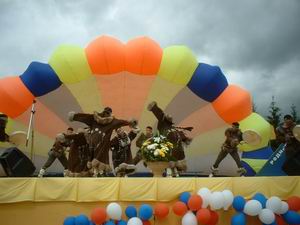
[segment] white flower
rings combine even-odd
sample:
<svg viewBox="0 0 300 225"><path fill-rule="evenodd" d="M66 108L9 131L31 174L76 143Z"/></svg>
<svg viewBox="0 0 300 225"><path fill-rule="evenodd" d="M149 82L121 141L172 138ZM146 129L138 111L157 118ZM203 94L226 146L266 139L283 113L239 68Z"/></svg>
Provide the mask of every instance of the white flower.
<svg viewBox="0 0 300 225"><path fill-rule="evenodd" d="M149 150L154 149L159 145L155 143L154 144L148 145L147 148Z"/></svg>
<svg viewBox="0 0 300 225"><path fill-rule="evenodd" d="M158 156L159 154L159 150L155 150L154 152L154 156Z"/></svg>
<svg viewBox="0 0 300 225"><path fill-rule="evenodd" d="M159 137L155 137L153 138L154 142L159 143L161 138Z"/></svg>

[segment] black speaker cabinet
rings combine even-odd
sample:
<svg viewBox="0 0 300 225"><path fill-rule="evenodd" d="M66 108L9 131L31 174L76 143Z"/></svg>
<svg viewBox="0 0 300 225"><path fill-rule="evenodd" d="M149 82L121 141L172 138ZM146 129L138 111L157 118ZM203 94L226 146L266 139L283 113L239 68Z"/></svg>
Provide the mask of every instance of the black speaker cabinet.
<svg viewBox="0 0 300 225"><path fill-rule="evenodd" d="M34 165L30 159L21 151L17 148L16 147L12 147L5 150L0 157L0 162L4 171L5 171L6 175L10 177L25 177L32 176L36 169Z"/></svg>

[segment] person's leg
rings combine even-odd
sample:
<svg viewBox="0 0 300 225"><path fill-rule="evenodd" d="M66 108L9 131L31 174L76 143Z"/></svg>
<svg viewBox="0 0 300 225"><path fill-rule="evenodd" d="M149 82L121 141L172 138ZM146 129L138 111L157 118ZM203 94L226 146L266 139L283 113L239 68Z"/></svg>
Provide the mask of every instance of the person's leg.
<svg viewBox="0 0 300 225"><path fill-rule="evenodd" d="M237 150L232 150L234 151L230 152L230 154L236 163L238 167L238 172L240 175L244 175L247 171L246 170L242 165L239 155Z"/></svg>
<svg viewBox="0 0 300 225"><path fill-rule="evenodd" d="M66 176L68 172L68 161L65 155L66 154L62 154L59 158L58 156L58 160L60 161L64 168L64 173L63 171L64 176Z"/></svg>
<svg viewBox="0 0 300 225"><path fill-rule="evenodd" d="M43 166L40 170L38 176L39 177L43 177L45 173L47 168L48 168L52 165L56 158L56 157L52 152L51 150L48 154L48 158L44 165Z"/></svg>
<svg viewBox="0 0 300 225"><path fill-rule="evenodd" d="M136 155L133 160L133 164L136 165L142 160L142 154L141 149L139 149L136 154Z"/></svg>
<svg viewBox="0 0 300 225"><path fill-rule="evenodd" d="M219 153L217 158L214 164L213 165L213 166L216 170L218 168L221 161L227 156L228 152L222 147L222 149Z"/></svg>

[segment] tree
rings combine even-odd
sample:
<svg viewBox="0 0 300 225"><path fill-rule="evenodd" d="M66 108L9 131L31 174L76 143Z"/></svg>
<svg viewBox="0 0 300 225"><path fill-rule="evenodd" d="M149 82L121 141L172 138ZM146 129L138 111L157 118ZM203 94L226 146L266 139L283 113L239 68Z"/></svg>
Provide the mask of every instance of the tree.
<svg viewBox="0 0 300 225"><path fill-rule="evenodd" d="M293 103L292 106L290 108L291 111L290 112L291 116L295 119L294 120L298 125L300 122L300 118L298 116L296 107Z"/></svg>
<svg viewBox="0 0 300 225"><path fill-rule="evenodd" d="M281 110L276 104L275 98L276 97L272 96L272 102L270 103L269 110L270 115L268 116L267 117L268 122L274 126L274 128L278 127L279 123L280 125L281 112L280 112Z"/></svg>

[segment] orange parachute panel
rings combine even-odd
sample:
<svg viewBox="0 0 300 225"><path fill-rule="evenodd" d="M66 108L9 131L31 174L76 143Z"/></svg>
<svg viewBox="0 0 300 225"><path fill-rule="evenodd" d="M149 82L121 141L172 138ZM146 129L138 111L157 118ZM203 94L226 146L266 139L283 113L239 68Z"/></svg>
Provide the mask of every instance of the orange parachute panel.
<svg viewBox="0 0 300 225"><path fill-rule="evenodd" d="M9 117L14 118L18 116L24 112L33 102L34 97L32 94L23 83L20 78L20 77L15 76L17 77L7 77L0 80L0 112L7 114Z"/></svg>
<svg viewBox="0 0 300 225"><path fill-rule="evenodd" d="M214 108L219 116L226 122L230 124L231 123L239 121L245 118L251 114L252 112L252 103L250 93L245 90L237 86L233 85L229 85L216 100L212 103Z"/></svg>
<svg viewBox="0 0 300 225"><path fill-rule="evenodd" d="M101 36L93 41L87 46L85 50L87 57L88 62L90 66L92 72L97 75L106 74L112 74L124 71L125 67L125 48L123 44L118 40L114 38L107 36Z"/></svg>
<svg viewBox="0 0 300 225"><path fill-rule="evenodd" d="M144 75L155 75L158 73L162 57L163 50L161 48L156 42L151 39L147 37L141 37L129 41L125 46L126 51L125 52L125 66L126 71L137 74Z"/></svg>

